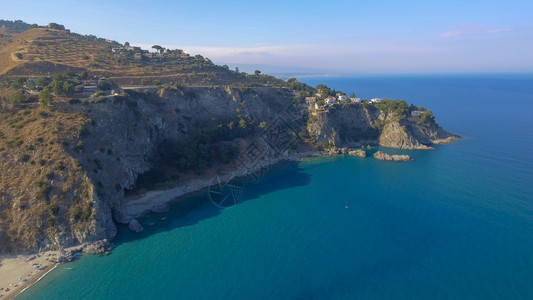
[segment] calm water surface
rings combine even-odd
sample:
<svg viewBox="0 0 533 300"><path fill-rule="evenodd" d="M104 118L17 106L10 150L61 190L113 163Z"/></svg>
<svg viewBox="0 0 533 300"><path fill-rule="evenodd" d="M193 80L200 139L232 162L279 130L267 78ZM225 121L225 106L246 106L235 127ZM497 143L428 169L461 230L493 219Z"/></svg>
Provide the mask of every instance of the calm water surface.
<svg viewBox="0 0 533 300"><path fill-rule="evenodd" d="M350 157L312 159L301 163L288 164L270 171L258 184L246 184L245 201L236 207L220 210L208 202L205 194L191 198L168 214L154 215L142 220L145 230L143 234L134 234L121 227L116 249L108 256L85 256L78 261L61 266L22 295L21 299L388 299L532 299L533 292L533 76L527 75L448 76L410 76L315 78L301 80L312 85L324 83L331 87L362 98L385 97L401 99L432 109L439 124L465 139L449 145L439 147L434 151L386 151L409 154L415 158L412 162L396 163Z"/></svg>

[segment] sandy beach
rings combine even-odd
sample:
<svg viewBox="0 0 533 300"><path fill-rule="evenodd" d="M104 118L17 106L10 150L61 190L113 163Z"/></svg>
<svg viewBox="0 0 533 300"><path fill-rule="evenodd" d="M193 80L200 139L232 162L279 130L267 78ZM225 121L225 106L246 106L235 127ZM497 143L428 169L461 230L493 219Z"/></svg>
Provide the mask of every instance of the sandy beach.
<svg viewBox="0 0 533 300"><path fill-rule="evenodd" d="M13 255L0 255L0 299L12 299L34 283L41 279L46 274L57 266L57 259L60 253L57 251L51 251L32 255L21 255L17 256Z"/></svg>

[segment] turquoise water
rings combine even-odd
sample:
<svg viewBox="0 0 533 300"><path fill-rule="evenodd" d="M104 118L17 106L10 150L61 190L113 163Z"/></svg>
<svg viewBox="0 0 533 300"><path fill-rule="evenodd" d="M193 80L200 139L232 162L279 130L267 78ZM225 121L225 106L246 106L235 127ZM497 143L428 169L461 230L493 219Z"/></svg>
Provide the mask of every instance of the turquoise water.
<svg viewBox="0 0 533 300"><path fill-rule="evenodd" d="M533 75L492 75L488 76L410 76L323 78L301 79L313 85L322 82L331 87L366 98L378 97L401 98L432 109L440 125L465 138L450 145L440 146L434 151L396 151L414 156L413 162L396 163L350 157L324 158L289 164L273 169L257 184L246 184L245 202L229 209L220 210L208 202L206 195L192 197L168 214L154 215L142 220L145 230L143 234L134 234L121 227L116 249L108 256L87 255L78 261L62 265L22 295L20 299L370 299L529 299L533 297Z"/></svg>

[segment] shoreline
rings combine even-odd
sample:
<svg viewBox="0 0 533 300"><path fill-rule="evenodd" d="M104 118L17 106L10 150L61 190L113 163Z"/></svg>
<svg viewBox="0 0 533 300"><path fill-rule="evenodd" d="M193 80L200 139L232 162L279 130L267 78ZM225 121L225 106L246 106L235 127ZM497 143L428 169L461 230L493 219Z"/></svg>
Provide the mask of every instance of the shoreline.
<svg viewBox="0 0 533 300"><path fill-rule="evenodd" d="M42 279L52 271L60 264L56 259L61 255L62 251L48 251L31 255L8 256L8 255L0 256L0 288L4 288L0 293L0 300L9 299L13 299ZM155 212L163 206L167 206L173 203L178 202L184 197L194 193L200 192L212 186L213 180L216 176L212 178L203 178L191 180L183 185L165 190L152 190L143 195L128 199L124 199L122 209L130 220L140 218L151 212ZM242 180L268 169L269 169L280 163L294 161L300 161L306 158L328 156L344 155L348 153L332 153L331 151L319 150L300 152L282 155L275 158L266 158L252 165L248 164L244 167L218 177L221 183L226 183L234 179ZM25 278L15 274L25 273L30 272L24 282L17 284L19 280L3 280L3 278ZM32 272L31 268L35 263L40 264L46 263L45 268ZM50 255L54 256L56 261L48 261L46 257L50 257ZM5 292L5 287L9 288L9 292ZM44 272L39 274L39 270Z"/></svg>
<svg viewBox="0 0 533 300"><path fill-rule="evenodd" d="M4 300L13 299L32 286L56 268L60 263L56 261L60 254L60 251L48 251L31 255L0 255L0 299Z"/></svg>
<svg viewBox="0 0 533 300"><path fill-rule="evenodd" d="M213 178L206 179L196 179L179 186L165 190L150 191L143 195L134 199L125 199L122 208L126 215L132 220L143 216L155 210L159 207L178 201L180 198L193 193L201 191L213 185ZM262 160L250 168L242 168L218 177L221 183L226 183L235 179L242 179L251 176L255 173L273 166L284 161L298 161L304 158L329 155L326 151L309 151L298 153L289 154L280 157Z"/></svg>

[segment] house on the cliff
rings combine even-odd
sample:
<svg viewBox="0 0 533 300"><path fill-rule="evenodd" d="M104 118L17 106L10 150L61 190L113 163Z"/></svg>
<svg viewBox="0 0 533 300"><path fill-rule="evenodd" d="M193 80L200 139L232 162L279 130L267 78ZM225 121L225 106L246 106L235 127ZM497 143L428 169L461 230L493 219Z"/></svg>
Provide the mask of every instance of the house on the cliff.
<svg viewBox="0 0 533 300"><path fill-rule="evenodd" d="M317 99L316 97L305 97L305 100L306 104L312 104L316 103Z"/></svg>
<svg viewBox="0 0 533 300"><path fill-rule="evenodd" d="M331 105L335 103L336 102L336 98L332 96L329 97L328 96L325 100L325 102L327 105Z"/></svg>

